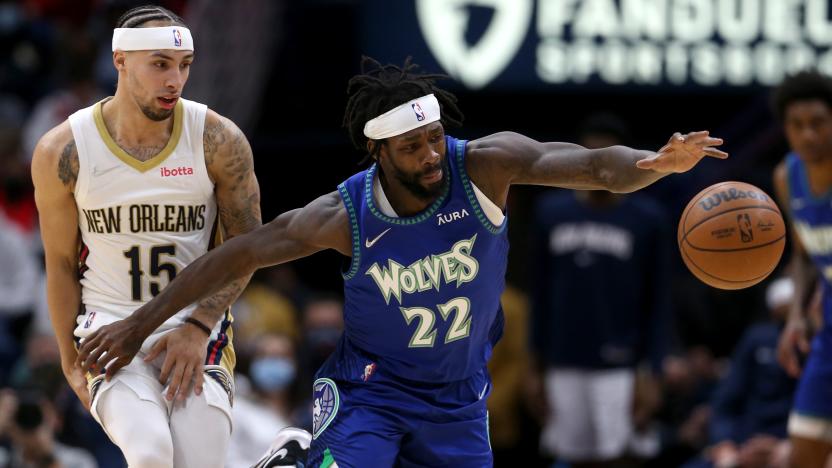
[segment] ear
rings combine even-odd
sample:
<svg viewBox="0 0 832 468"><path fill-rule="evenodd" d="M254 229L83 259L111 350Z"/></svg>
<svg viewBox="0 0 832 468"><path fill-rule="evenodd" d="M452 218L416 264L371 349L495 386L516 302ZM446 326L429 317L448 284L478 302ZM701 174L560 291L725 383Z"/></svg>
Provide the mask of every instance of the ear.
<svg viewBox="0 0 832 468"><path fill-rule="evenodd" d="M124 51L113 51L113 63L117 71L121 72L125 70L125 65L126 55Z"/></svg>
<svg viewBox="0 0 832 468"><path fill-rule="evenodd" d="M367 148L368 154L372 155L371 158L376 161L380 158L381 154L385 149L383 141L368 139L367 142ZM375 153L377 145L380 145L379 152Z"/></svg>

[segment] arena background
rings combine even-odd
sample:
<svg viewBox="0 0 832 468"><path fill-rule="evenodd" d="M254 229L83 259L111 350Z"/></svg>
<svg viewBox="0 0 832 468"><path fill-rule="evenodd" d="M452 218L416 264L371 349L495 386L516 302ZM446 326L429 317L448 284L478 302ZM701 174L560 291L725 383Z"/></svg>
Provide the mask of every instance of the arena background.
<svg viewBox="0 0 832 468"><path fill-rule="evenodd" d="M450 135L472 139L502 130L514 130L543 141L574 141L579 123L589 116L603 111L618 115L629 127L634 147L658 150L672 133L706 129L725 140L728 161L706 160L689 174L668 177L645 191L665 206L674 232L681 210L693 194L716 181L731 180L750 182L771 193L771 171L787 151L783 134L770 109L770 90L787 74L811 66L832 72L832 21L827 0L243 0L237 1L181 0L159 3L182 15L195 36L196 58L183 97L203 102L238 123L251 141L261 190L264 221L307 203L362 168L358 163L363 154L353 148L341 124L348 78L358 72L363 53L386 63L401 64L409 55L427 71L450 74L447 86L455 92L466 118L462 129L447 129ZM117 16L140 1L0 0L0 117L4 164L2 207L23 235L40 267L40 251L27 168L33 141L73 111L113 92L116 76L111 64L110 33ZM746 326L765 315L764 293L769 281L736 293L713 290L692 279L674 248L673 290L676 321L672 351L682 357L692 346L705 346L715 358L727 358ZM511 251L507 281L526 294L530 285L529 244L532 205L545 188L514 187L509 202ZM25 344L36 331L49 334L43 318L42 288L33 287L29 300L5 314L7 343L3 356L8 369L34 364ZM293 263L291 270L310 298L341 294L340 256L328 251ZM312 373L299 364L296 393L305 394L301 376ZM0 386L14 387L13 371L5 371ZM59 427L57 436L71 446L75 437Z"/></svg>

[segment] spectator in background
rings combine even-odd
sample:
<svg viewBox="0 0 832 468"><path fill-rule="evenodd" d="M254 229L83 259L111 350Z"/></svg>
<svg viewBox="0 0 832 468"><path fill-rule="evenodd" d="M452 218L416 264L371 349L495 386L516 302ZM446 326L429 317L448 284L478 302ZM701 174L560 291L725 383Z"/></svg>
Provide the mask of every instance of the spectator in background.
<svg viewBox="0 0 832 468"><path fill-rule="evenodd" d="M253 351L249 368L250 389L244 389L243 379L237 378L238 384L235 403L233 407L234 428L227 458L226 466L230 468L247 468L253 465L268 448L279 430L290 425L294 400L292 392L297 370L295 344L286 334L267 333L253 339Z"/></svg>
<svg viewBox="0 0 832 468"><path fill-rule="evenodd" d="M715 358L712 351L708 347L696 345L669 356L665 359L663 368L662 405L656 416L660 429L661 439L660 452L645 465L651 468L663 468L680 466L703 450L707 444L708 432L712 411L710 403L716 385L724 367L723 362Z"/></svg>
<svg viewBox="0 0 832 468"><path fill-rule="evenodd" d="M8 390L0 392L0 437L7 435L11 442L9 450L0 449L0 462L13 468L96 468L97 464L92 456L84 450L63 445L55 440L55 432L57 421L52 403L35 390L27 389L16 393Z"/></svg>
<svg viewBox="0 0 832 468"><path fill-rule="evenodd" d="M302 351L306 360L305 367L312 372L315 372L334 350L343 331L344 326L343 319L343 302L338 296L327 294L320 294L308 301L303 313L303 332ZM303 388L310 388L308 385Z"/></svg>
<svg viewBox="0 0 832 468"><path fill-rule="evenodd" d="M21 132L18 123L9 121L0 121L0 209L5 215L20 231L26 235L28 244L27 251L39 250L38 243L33 237L36 225L36 210L28 163L30 155L28 157L24 155Z"/></svg>
<svg viewBox="0 0 832 468"><path fill-rule="evenodd" d="M0 282L0 297L4 298L0 306L0 386L4 385L8 377L7 373L19 356L23 354L23 341L32 320L32 314L37 292L32 288L38 281L40 274L36 259L31 252L28 240L18 227L9 221L0 210Z"/></svg>
<svg viewBox="0 0 832 468"><path fill-rule="evenodd" d="M640 194L626 196L605 191L569 192L548 192L537 203L535 214L536 226L532 329L532 348L537 357L549 410L541 439L541 450L570 462L575 466L609 466L628 453L639 433L646 429L653 411L659 405L655 397L669 329L670 289L668 274L672 235L670 223L656 203ZM596 115L587 120L580 132L579 141L585 147L598 148L627 143L628 133L624 124L612 115ZM649 364L644 378L636 378L637 370L644 362ZM637 382L652 390L637 389Z"/></svg>
<svg viewBox="0 0 832 468"><path fill-rule="evenodd" d="M528 371L528 326L529 308L528 299L522 291L508 283L501 299L505 321L504 333L501 339L495 347L488 365L493 385L487 403L489 415L490 439L493 452L495 466L508 466L518 460L530 459L529 449L536 446L524 439L523 417L525 406L523 400Z"/></svg>
<svg viewBox="0 0 832 468"><path fill-rule="evenodd" d="M58 88L40 99L34 106L23 128L23 146L26 162L30 161L38 140L48 131L67 119L74 112L88 106L105 97L107 93L96 85L93 77L96 43L82 30L67 30L58 43L59 51L56 55Z"/></svg>
<svg viewBox="0 0 832 468"><path fill-rule="evenodd" d="M64 445L77 447L85 450L94 456L98 466L108 468L118 468L127 466L120 450L112 443L99 425L66 384L60 365L60 355L57 342L53 332L49 331L32 331L26 339L25 354L20 358L12 369L10 382L12 387L39 394L48 400L49 415L54 417L53 425L54 437ZM1 462L0 467L6 467Z"/></svg>
<svg viewBox="0 0 832 468"><path fill-rule="evenodd" d="M794 290L793 282L788 278L780 278L769 285L766 294L766 301L771 319L748 328L732 354L730 370L718 385L712 403L713 412L710 427L711 446L703 457L688 464L685 468L728 468L778 468L787 466L789 447L786 428L797 380L787 375L777 362L776 357L778 338L788 313Z"/></svg>
<svg viewBox="0 0 832 468"><path fill-rule="evenodd" d="M344 330L343 313L343 301L339 296L332 294L323 294L319 293L310 297L307 301L303 311L303 335L300 352L301 371L299 375L299 388L306 389L312 388L315 373L335 349ZM308 430L312 428L312 408L311 393L304 393L305 401L299 407L295 415L298 426Z"/></svg>
<svg viewBox="0 0 832 468"><path fill-rule="evenodd" d="M21 1L0 1L0 74L0 90L23 99L29 105L47 90L50 83L42 78L50 75L52 64L53 48L55 43L54 24L29 14Z"/></svg>
<svg viewBox="0 0 832 468"><path fill-rule="evenodd" d="M276 333L285 334L295 341L299 339L298 313L292 302L280 292L258 278L251 281L243 293L232 307L235 327L234 331L235 337L241 343L256 339L258 335L265 333Z"/></svg>

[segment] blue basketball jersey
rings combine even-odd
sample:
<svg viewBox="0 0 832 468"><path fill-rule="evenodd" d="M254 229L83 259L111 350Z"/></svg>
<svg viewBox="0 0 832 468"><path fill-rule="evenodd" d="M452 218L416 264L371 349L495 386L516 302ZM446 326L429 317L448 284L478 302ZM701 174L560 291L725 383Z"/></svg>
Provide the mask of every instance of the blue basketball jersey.
<svg viewBox="0 0 832 468"><path fill-rule="evenodd" d="M822 304L824 324L812 339L811 350L803 368L794 398L793 412L801 415L832 420L832 401L829 397L832 393L832 288L832 208L832 191L816 197L810 190L806 166L794 152L786 155L786 162L790 209L795 230L812 261L821 274L823 293Z"/></svg>
<svg viewBox="0 0 832 468"><path fill-rule="evenodd" d="M821 196L815 196L810 190L805 165L795 153L790 153L786 157L788 179L790 209L795 230L806 251L823 278L823 307L824 323L832 325L832 296L830 288L832 284L832 190Z"/></svg>
<svg viewBox="0 0 832 468"><path fill-rule="evenodd" d="M503 291L508 249L506 220L498 227L488 220L479 204L465 169L465 141L446 136L446 181L444 191L433 204L416 216L404 218L388 217L379 210L373 197L373 184L378 168L375 164L345 181L338 188L350 218L353 247L351 263L343 273L345 298L345 331L338 352L345 356L344 348L354 348L370 357L380 372L414 381L440 383L464 379L484 369L494 345L501 335L503 320L499 297ZM352 372L353 365L335 365L336 373ZM355 375L335 375L334 378L355 379Z"/></svg>

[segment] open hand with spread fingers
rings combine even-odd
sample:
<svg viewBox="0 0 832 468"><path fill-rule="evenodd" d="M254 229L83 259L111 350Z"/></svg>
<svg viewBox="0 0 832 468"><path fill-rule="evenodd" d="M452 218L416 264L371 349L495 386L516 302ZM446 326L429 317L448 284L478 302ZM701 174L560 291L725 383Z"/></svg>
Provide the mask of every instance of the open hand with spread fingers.
<svg viewBox="0 0 832 468"><path fill-rule="evenodd" d="M685 172L693 168L702 159L707 156L725 160L729 154L714 147L722 145L723 139L711 137L708 131L699 131L683 135L677 132L670 139L655 155L636 162L638 168L665 173L678 173Z"/></svg>

